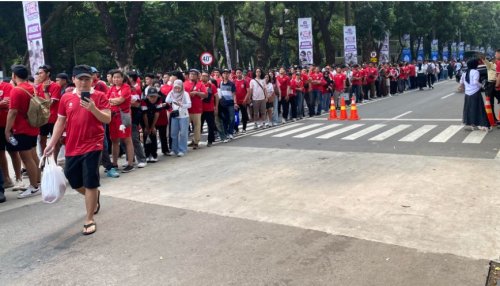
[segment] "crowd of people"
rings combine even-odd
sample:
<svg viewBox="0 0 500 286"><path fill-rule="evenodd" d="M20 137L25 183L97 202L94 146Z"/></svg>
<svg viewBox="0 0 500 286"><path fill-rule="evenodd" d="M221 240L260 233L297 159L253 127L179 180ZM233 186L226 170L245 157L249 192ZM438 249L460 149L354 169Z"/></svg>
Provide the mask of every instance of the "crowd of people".
<svg viewBox="0 0 500 286"><path fill-rule="evenodd" d="M71 76L65 73L55 74L49 65L40 66L34 79L28 75L28 69L21 65L12 66L12 77L0 83L0 128L6 136L0 136L0 159L1 183L0 202L5 202L4 189L19 191L18 198L22 199L40 194L41 171L38 167L40 156L37 151L38 145L45 156L53 156L56 161L63 144L65 152L65 172L71 187L86 196L87 214L83 234L93 233L96 228L93 214L99 212L99 166L103 167L107 176L113 178L158 161L158 155L184 157L190 149L199 149L203 125L207 125L207 148L217 141L228 142L238 135L246 133L249 122L253 123L256 130L327 113L332 97L338 110L343 99L348 106L353 101L360 103L378 98L397 95L413 89L433 88L436 81L449 79L460 72L465 63L424 61L420 62L376 65L372 63L350 65L294 67L264 70L225 69L176 71L155 74L147 73L141 76L135 71L110 70L104 79L96 68L84 65L76 66ZM50 116L47 123L39 128L30 126L27 116L31 98L37 96L50 102ZM468 63L469 70L462 78L466 95L477 95L477 74L470 71L477 67ZM476 96L465 103L464 119L468 108L477 108L480 103ZM11 180L6 152L10 157L15 175ZM118 159L125 154L126 164L118 167ZM23 184L23 176L27 176L29 183Z"/></svg>

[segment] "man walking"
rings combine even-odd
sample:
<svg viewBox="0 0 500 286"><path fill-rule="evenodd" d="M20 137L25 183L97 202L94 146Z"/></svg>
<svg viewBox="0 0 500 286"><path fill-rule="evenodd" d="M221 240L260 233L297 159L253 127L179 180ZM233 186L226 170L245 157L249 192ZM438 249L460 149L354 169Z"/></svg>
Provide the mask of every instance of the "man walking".
<svg viewBox="0 0 500 286"><path fill-rule="evenodd" d="M63 132L66 128L66 155L65 174L72 188L84 195L87 213L82 234L87 235L96 232L96 224L93 215L98 213L100 208L99 195L99 166L100 156L103 149L104 132L103 123L111 122L111 114L109 102L103 92L91 89L92 85L92 77L91 68L86 65L74 66L73 73L75 84L75 91L64 95L61 100L58 113L58 118L55 125L53 137L44 151L44 156L50 156Z"/></svg>

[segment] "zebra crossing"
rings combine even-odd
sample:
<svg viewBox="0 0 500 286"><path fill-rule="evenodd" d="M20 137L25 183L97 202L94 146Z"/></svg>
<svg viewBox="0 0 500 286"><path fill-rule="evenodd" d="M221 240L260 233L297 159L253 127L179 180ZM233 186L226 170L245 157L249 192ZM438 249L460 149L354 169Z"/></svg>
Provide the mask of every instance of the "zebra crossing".
<svg viewBox="0 0 500 286"><path fill-rule="evenodd" d="M312 138L321 140L336 139L345 141L364 140L374 142L381 142L389 140L394 140L398 142L405 143L424 142L436 144L451 142L455 143L470 144L481 144L489 133L484 131L476 130L468 132L463 131L463 125L452 124L450 125L427 124L423 125L415 124L397 124L379 123L375 124L359 123L332 123L295 123L254 133L251 137L291 138L302 139Z"/></svg>

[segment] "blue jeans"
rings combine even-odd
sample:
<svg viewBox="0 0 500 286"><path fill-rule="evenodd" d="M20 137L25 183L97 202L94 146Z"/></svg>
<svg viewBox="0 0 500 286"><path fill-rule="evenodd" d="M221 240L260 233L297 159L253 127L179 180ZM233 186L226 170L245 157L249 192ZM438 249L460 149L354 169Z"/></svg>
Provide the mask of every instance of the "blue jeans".
<svg viewBox="0 0 500 286"><path fill-rule="evenodd" d="M171 129L172 147L172 151L177 154L181 152L185 154L187 153L188 131L189 119L188 117L184 118L180 118L171 118Z"/></svg>
<svg viewBox="0 0 500 286"><path fill-rule="evenodd" d="M274 96L273 107L273 112L272 119L273 123L278 124L280 123L279 116L279 99L277 95Z"/></svg>
<svg viewBox="0 0 500 286"><path fill-rule="evenodd" d="M223 126L222 126L224 130L227 135L231 135L233 134L235 130L234 131L235 116L234 103L230 104L231 100L226 106L220 106L221 110L220 109L219 114L222 120Z"/></svg>
<svg viewBox="0 0 500 286"><path fill-rule="evenodd" d="M297 106L297 113L299 118L303 118L304 114L304 93L299 91L296 92Z"/></svg>
<svg viewBox="0 0 500 286"><path fill-rule="evenodd" d="M362 101L361 86L359 85L352 85L352 93L350 94L354 94L356 97L356 103L361 103Z"/></svg>
<svg viewBox="0 0 500 286"><path fill-rule="evenodd" d="M330 93L326 93L322 95L322 108L325 112L329 110L330 101L331 95Z"/></svg>
<svg viewBox="0 0 500 286"><path fill-rule="evenodd" d="M317 110L316 115L320 115L321 113L321 101L322 95L320 90L312 90L312 102L313 110L315 109Z"/></svg>

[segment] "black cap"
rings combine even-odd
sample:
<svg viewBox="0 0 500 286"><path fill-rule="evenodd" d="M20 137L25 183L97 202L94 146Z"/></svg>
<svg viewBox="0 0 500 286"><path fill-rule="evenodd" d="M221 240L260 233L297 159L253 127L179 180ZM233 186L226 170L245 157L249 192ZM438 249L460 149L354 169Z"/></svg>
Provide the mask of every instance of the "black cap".
<svg viewBox="0 0 500 286"><path fill-rule="evenodd" d="M46 73L50 73L52 69L50 65L43 65L39 67L39 69L43 69Z"/></svg>
<svg viewBox="0 0 500 286"><path fill-rule="evenodd" d="M199 74L201 72L197 69L191 69L190 68L189 73L193 73L191 72Z"/></svg>
<svg viewBox="0 0 500 286"><path fill-rule="evenodd" d="M26 66L22 65L13 65L12 67L11 65L11 69L14 74L15 75L20 78L24 80L26 80L27 79L29 74L27 69Z"/></svg>
<svg viewBox="0 0 500 286"><path fill-rule="evenodd" d="M58 75L57 73L56 79L58 78L62 79L67 80L69 79L68 75L65 73L59 73Z"/></svg>
<svg viewBox="0 0 500 286"><path fill-rule="evenodd" d="M239 67L238 67L234 70L237 71L242 71L243 73L243 69Z"/></svg>
<svg viewBox="0 0 500 286"><path fill-rule="evenodd" d="M90 67L93 74L94 73L99 73L98 69L94 67Z"/></svg>
<svg viewBox="0 0 500 286"><path fill-rule="evenodd" d="M228 69L223 69L222 73L230 73L232 72Z"/></svg>
<svg viewBox="0 0 500 286"><path fill-rule="evenodd" d="M90 66L86 65L78 65L73 68L73 75L75 78L79 78L84 76L91 77L92 77L92 71Z"/></svg>
<svg viewBox="0 0 500 286"><path fill-rule="evenodd" d="M153 87L150 87L147 92L147 96L157 96L159 95L158 92L157 88Z"/></svg>

